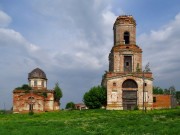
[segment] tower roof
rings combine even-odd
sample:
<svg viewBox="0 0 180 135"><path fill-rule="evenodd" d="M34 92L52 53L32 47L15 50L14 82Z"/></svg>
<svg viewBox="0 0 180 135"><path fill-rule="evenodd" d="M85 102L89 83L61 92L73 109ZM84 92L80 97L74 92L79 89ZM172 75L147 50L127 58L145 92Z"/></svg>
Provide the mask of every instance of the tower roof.
<svg viewBox="0 0 180 135"><path fill-rule="evenodd" d="M114 25L121 24L128 24L126 23L136 25L136 22L132 15L122 15L118 17L117 18L114 24Z"/></svg>
<svg viewBox="0 0 180 135"><path fill-rule="evenodd" d="M47 81L46 75L42 69L38 68L37 68L33 70L28 74L28 79L32 79L36 78L41 79L46 79Z"/></svg>

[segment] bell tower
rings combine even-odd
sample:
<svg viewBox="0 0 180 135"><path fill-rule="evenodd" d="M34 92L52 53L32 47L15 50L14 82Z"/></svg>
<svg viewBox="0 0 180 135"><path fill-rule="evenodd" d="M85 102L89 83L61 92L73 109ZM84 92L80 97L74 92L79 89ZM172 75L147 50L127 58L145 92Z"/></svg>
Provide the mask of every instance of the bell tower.
<svg viewBox="0 0 180 135"><path fill-rule="evenodd" d="M114 45L120 45L118 44L125 45L136 44L136 23L132 16L119 16L116 20L114 24L113 30L114 32Z"/></svg>
<svg viewBox="0 0 180 135"><path fill-rule="evenodd" d="M109 56L109 71L118 72L126 72L124 73L140 71L142 70L142 50L136 44L136 23L132 16L119 16L116 20L114 24L113 30L114 32L114 45Z"/></svg>
<svg viewBox="0 0 180 135"><path fill-rule="evenodd" d="M108 88L107 89L107 109L111 110L112 109L122 110L131 109L131 110L136 107L142 108L145 102L144 100L145 100L143 95L145 94L144 89L146 92L146 104L148 108L151 108L152 100L152 73L148 71L149 72L144 72L142 69L142 50L136 43L136 22L133 17L134 16L128 15L122 15L124 16L119 16L115 21L113 28L114 38L114 44L109 55L109 71L106 72L102 81L102 85L103 85Z"/></svg>

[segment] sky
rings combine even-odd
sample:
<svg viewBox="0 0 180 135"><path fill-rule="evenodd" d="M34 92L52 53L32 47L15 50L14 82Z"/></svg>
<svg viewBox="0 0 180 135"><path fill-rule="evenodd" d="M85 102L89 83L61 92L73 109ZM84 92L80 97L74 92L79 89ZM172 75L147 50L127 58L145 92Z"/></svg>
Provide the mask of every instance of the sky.
<svg viewBox="0 0 180 135"><path fill-rule="evenodd" d="M178 90L180 90L180 30L180 0L169 1L159 0L138 0L134 1L130 0L47 0L0 0L0 100L0 109L10 109L12 106L12 92L14 88L28 83L28 73L39 66L45 73L48 79L48 89L53 89L58 81L63 93L63 97L61 100L61 108L65 107L66 103L71 101L75 103L82 102L84 93L88 91L91 87L96 86L101 84L102 75L108 70L108 56L113 45L113 33L112 28L116 18L120 15L132 15L136 21L137 39L136 43L143 49L143 67L149 62L154 78L154 86L159 86L163 88L168 88L173 85Z"/></svg>

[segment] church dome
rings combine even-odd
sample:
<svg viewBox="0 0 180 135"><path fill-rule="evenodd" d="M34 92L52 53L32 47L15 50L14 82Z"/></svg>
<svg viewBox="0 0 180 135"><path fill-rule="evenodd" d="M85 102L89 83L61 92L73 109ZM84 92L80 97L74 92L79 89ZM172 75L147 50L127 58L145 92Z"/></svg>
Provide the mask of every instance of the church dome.
<svg viewBox="0 0 180 135"><path fill-rule="evenodd" d="M33 70L28 74L28 79L32 79L36 78L41 79L46 79L47 81L46 75L43 70L39 69L41 68L37 68Z"/></svg>

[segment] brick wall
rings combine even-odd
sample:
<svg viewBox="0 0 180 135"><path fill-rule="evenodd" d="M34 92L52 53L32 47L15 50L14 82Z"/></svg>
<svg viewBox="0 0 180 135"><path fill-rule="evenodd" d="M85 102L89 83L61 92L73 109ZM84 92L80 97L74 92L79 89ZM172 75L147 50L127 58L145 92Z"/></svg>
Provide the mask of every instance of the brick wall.
<svg viewBox="0 0 180 135"><path fill-rule="evenodd" d="M153 95L153 109L167 108L171 108L171 95Z"/></svg>

